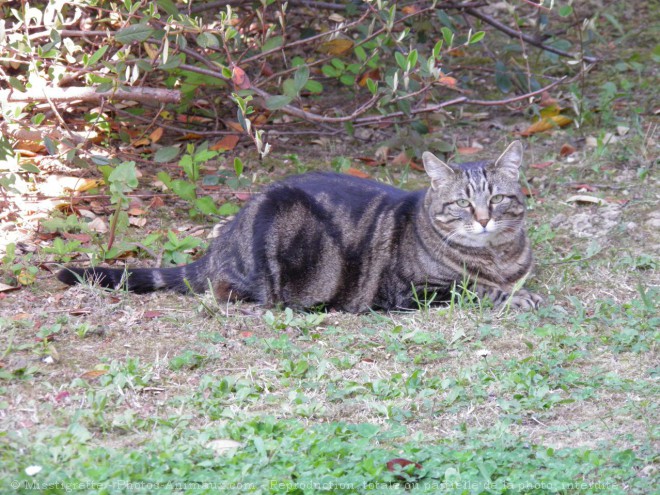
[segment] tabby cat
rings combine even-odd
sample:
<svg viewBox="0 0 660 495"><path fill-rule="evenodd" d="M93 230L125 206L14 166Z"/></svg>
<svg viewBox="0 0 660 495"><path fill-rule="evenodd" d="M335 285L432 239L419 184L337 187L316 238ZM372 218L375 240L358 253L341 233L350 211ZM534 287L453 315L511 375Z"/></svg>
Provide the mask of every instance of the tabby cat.
<svg viewBox="0 0 660 495"><path fill-rule="evenodd" d="M428 191L407 192L375 181L334 173L310 173L292 177L269 186L263 193L251 199L233 220L223 226L204 257L186 266L157 269L66 268L58 273L59 281L72 285L86 278L108 288L126 287L131 291L142 293L162 289L202 292L211 286L217 297L242 299L268 305L279 303L295 308L308 308L320 305L350 312L415 308L415 295L435 290L439 300L449 296L453 284L471 280L479 296L489 298L496 306L508 302L514 308L532 309L538 307L541 297L522 289L512 294L515 285L529 274L532 264L532 254L524 226L525 204L518 180L523 148L517 140L496 160L447 165L429 152L423 154L424 167L431 181Z"/></svg>

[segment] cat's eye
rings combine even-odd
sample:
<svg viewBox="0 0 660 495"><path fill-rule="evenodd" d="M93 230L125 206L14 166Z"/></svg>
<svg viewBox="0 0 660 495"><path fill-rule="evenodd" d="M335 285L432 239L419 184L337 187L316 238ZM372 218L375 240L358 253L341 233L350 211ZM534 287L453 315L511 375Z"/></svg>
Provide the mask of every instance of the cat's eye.
<svg viewBox="0 0 660 495"><path fill-rule="evenodd" d="M466 208L466 207L470 206L470 201L469 201L466 199L459 199L456 201L456 205L462 208Z"/></svg>
<svg viewBox="0 0 660 495"><path fill-rule="evenodd" d="M498 194L494 195L490 198L491 203L501 203L504 199L504 195Z"/></svg>

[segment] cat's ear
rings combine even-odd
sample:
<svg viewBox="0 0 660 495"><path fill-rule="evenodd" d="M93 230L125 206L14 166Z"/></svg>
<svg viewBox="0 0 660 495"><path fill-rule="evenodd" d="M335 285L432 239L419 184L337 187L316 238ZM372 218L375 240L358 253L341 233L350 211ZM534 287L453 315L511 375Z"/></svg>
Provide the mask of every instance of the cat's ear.
<svg viewBox="0 0 660 495"><path fill-rule="evenodd" d="M433 189L437 189L438 185L454 177L455 172L451 167L428 151L423 153L422 158L425 170L428 175L431 179Z"/></svg>
<svg viewBox="0 0 660 495"><path fill-rule="evenodd" d="M519 176L519 170L522 164L523 154L523 148L522 144L518 139L517 141L512 142L496 161L493 167L496 170L509 176L514 179L518 180Z"/></svg>

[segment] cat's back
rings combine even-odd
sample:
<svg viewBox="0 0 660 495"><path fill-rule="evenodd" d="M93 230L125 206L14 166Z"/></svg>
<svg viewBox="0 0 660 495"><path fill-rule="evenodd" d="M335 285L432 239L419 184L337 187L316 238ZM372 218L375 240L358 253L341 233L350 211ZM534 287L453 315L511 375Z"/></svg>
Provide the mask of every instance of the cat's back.
<svg viewBox="0 0 660 495"><path fill-rule="evenodd" d="M305 196L321 202L335 205L360 208L375 201L379 202L383 206L397 204L418 193L413 193L370 179L357 177L346 174L327 172L310 172L300 175L292 176L268 188L267 194L278 196Z"/></svg>

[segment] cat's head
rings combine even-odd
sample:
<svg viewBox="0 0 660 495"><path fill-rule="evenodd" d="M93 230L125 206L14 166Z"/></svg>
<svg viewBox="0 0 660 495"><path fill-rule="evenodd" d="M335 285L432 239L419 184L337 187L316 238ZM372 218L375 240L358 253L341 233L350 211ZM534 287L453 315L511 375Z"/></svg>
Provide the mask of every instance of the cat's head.
<svg viewBox="0 0 660 495"><path fill-rule="evenodd" d="M505 242L516 234L523 226L525 210L524 197L519 184L519 169L522 163L523 147L519 140L511 143L500 157L492 161L482 161L448 165L429 152L423 154L424 167L431 180L431 187L427 195L426 206L433 225L443 237L450 238L452 242L468 246L478 247Z"/></svg>

